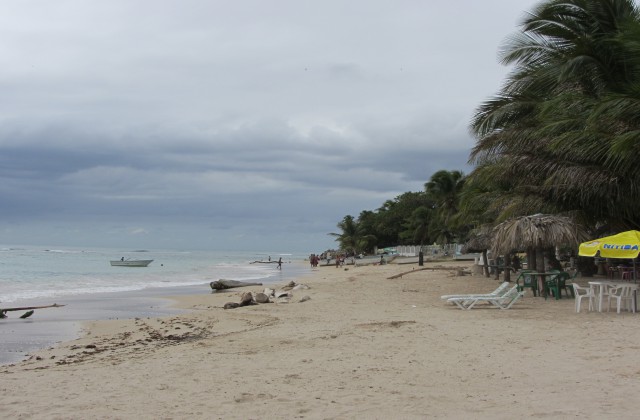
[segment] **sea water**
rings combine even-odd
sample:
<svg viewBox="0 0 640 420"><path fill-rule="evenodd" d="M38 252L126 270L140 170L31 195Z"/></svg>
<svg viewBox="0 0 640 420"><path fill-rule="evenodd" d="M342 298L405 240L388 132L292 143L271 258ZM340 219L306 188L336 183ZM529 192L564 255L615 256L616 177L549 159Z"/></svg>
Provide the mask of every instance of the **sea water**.
<svg viewBox="0 0 640 420"><path fill-rule="evenodd" d="M0 308L22 307L60 304L65 306L55 308L37 309L34 315L26 319L18 318L24 311L7 312L8 318L0 319L0 365L16 362L25 358L32 352L78 337L83 321L165 316L181 311L171 307L166 297L174 295L212 293L209 282L221 279L257 282L265 284L283 284L312 272L307 260L303 254L275 252L235 252L168 250L141 250L22 246L0 246ZM153 259L149 267L128 267L110 266L110 260L129 259ZM280 270L275 263L264 263L270 259L276 262L281 257L283 264Z"/></svg>
<svg viewBox="0 0 640 420"><path fill-rule="evenodd" d="M204 284L220 279L225 279L269 283L301 275L308 266L300 264L306 258L302 254L246 251L242 252L159 250L140 250L36 247L8 247L0 247L0 307L27 299L55 298L76 295L132 291L153 288L166 288ZM123 267L110 265L110 261L123 259L153 259L149 267ZM283 269L279 270L276 263L266 264L258 261L274 260L283 259Z"/></svg>

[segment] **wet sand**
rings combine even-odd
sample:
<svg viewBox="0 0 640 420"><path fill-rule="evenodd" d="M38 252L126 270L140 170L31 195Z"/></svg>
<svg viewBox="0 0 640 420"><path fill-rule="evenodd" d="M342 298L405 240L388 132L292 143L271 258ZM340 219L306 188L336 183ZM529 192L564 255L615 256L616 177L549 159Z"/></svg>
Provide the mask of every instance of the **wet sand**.
<svg viewBox="0 0 640 420"><path fill-rule="evenodd" d="M174 302L166 296L207 293L208 285L204 285L165 289L148 289L136 291L59 297L48 299L26 300L6 306L19 307L49 305L56 303L66 305L58 308L37 309L29 319L19 319L23 312L8 312L8 318L0 320L0 365L17 362L25 358L33 351L53 346L62 341L68 341L78 337L81 333L82 323L87 321L129 319L137 317L148 317L163 316L184 312L172 306Z"/></svg>
<svg viewBox="0 0 640 420"><path fill-rule="evenodd" d="M9 307L19 307L49 305L56 303L66 305L60 308L38 309L29 319L18 319L23 312L8 312L8 318L0 320L0 365L19 362L37 350L51 347L62 341L67 341L77 338L81 335L83 322L102 320L117 320L165 316L185 311L175 307L173 296L210 294L212 292L208 282L202 284L177 287L155 288L123 292L74 295L54 298L25 300L8 304ZM273 284L309 274L309 269L306 263L297 261L292 264L287 264L278 276L264 279L265 284Z"/></svg>

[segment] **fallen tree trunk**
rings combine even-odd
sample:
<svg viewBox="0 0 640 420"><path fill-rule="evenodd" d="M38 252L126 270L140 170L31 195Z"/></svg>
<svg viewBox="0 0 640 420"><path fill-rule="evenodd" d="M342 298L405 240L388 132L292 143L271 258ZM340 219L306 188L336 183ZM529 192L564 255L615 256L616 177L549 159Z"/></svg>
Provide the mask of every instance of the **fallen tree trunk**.
<svg viewBox="0 0 640 420"><path fill-rule="evenodd" d="M393 279L400 278L405 275L421 271L428 270L442 270L457 271L462 269L462 267L456 266L451 267L443 266L434 266L432 267L425 267L397 274L387 278L388 279Z"/></svg>
<svg viewBox="0 0 640 420"><path fill-rule="evenodd" d="M255 286L262 285L262 283L248 282L220 279L221 280L214 281L210 283L210 287L214 290L221 290L239 287L251 286Z"/></svg>
<svg viewBox="0 0 640 420"><path fill-rule="evenodd" d="M33 314L33 310L38 309L50 308L57 307L62 307L66 305L62 305L56 304L55 303L51 305L39 306L26 307L6 308L0 308L0 318L5 318L7 317L6 312L13 311L31 311L30 315L25 316L26 314L21 317L22 318L26 318L32 314Z"/></svg>

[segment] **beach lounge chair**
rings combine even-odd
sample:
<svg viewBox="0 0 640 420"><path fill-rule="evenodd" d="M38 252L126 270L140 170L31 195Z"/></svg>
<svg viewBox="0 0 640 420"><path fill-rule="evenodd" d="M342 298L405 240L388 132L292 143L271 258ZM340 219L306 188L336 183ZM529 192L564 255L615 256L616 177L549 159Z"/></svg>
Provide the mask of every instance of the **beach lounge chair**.
<svg viewBox="0 0 640 420"><path fill-rule="evenodd" d="M447 295L442 296L441 298L459 306L461 305L466 306L472 303L476 299L482 297L490 298L493 297L500 297L506 293L506 289L511 284L508 282L503 282L500 286L491 293L481 294L469 294Z"/></svg>
<svg viewBox="0 0 640 420"><path fill-rule="evenodd" d="M520 298L524 296L524 291L520 291L517 285L516 285L501 295L495 296L490 296L482 295L451 298L446 301L456 304L461 309L466 310L470 310L477 304L481 302L486 302L503 310L508 309L516 303Z"/></svg>
<svg viewBox="0 0 640 420"><path fill-rule="evenodd" d="M457 298L471 296L490 296L488 297L501 295L509 285L509 282L503 282L501 285L492 292L484 294L459 294L445 295L441 296L441 299L446 300L453 298Z"/></svg>

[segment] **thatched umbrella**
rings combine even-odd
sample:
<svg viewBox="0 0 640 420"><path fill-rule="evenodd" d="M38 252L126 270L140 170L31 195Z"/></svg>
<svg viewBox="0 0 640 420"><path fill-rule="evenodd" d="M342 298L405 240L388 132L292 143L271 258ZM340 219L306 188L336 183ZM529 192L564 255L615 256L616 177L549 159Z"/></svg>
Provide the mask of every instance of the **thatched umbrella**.
<svg viewBox="0 0 640 420"><path fill-rule="evenodd" d="M491 249L498 254L506 254L516 251L527 251L530 268L534 268L540 272L545 272L543 249L564 244L576 246L587 238L585 230L571 218L566 216L554 215L534 214L536 215L519 217L508 220L496 226L493 231L493 243ZM535 251L535 258L531 257Z"/></svg>
<svg viewBox="0 0 640 420"><path fill-rule="evenodd" d="M487 251L491 246L492 241L491 229L487 227L482 227L471 233L471 236L467 242L462 246L461 251L463 253L475 253L477 252L482 253L483 261L483 268L485 276L489 278L489 270L487 256Z"/></svg>

